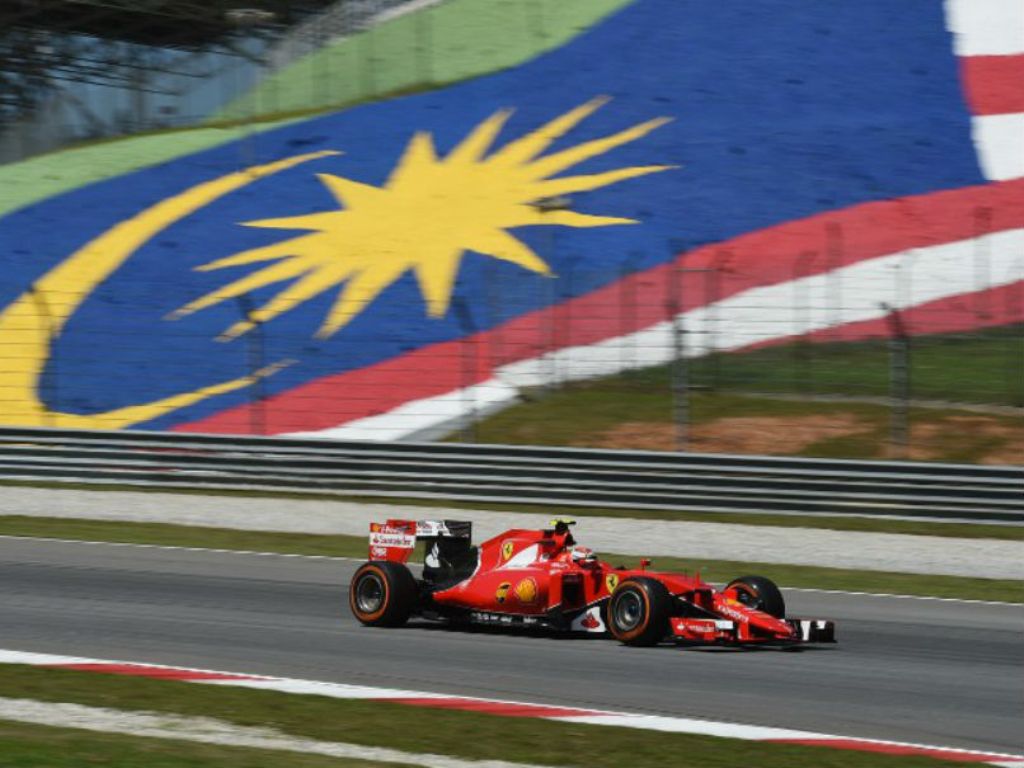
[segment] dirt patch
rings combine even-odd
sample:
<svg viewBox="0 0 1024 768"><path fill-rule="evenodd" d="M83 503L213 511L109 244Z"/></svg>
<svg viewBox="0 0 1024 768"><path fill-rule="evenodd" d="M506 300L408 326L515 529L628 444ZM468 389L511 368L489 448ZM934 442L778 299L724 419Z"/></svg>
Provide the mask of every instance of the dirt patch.
<svg viewBox="0 0 1024 768"><path fill-rule="evenodd" d="M786 455L798 452L819 441L859 433L874 427L868 422L855 416L843 414L782 417L740 417L719 419L714 422L695 426L690 429L690 449L703 452L769 454ZM640 422L626 422L606 431L586 442L588 446L595 447L646 450L675 450L675 430L672 424Z"/></svg>
<svg viewBox="0 0 1024 768"><path fill-rule="evenodd" d="M958 446L981 453L980 463L989 464L1024 465L1024 425L981 416L951 416L936 422L912 425L909 458L916 460L932 460L941 459L949 454L951 446Z"/></svg>
<svg viewBox="0 0 1024 768"><path fill-rule="evenodd" d="M878 441L877 457L902 457L889 450L884 426L880 431L877 422L849 414L815 415L780 417L747 417L725 418L691 427L689 435L689 449L693 451L746 454L790 455L802 452L815 443L829 439L862 436ZM977 461L985 464L1024 465L1024 424L1017 420L1008 420L993 416L949 416L932 421L911 425L910 445L906 458L914 460ZM675 430L672 424L643 422L625 422L577 444L591 447L669 451L675 450Z"/></svg>

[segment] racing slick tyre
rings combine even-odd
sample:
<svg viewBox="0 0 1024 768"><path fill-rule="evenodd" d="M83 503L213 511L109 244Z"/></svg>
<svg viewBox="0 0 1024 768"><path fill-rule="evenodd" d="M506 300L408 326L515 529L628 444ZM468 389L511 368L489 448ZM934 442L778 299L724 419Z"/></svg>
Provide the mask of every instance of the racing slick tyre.
<svg viewBox="0 0 1024 768"><path fill-rule="evenodd" d="M370 626L396 627L406 623L417 601L418 589L414 576L404 564L386 561L370 561L361 566L353 576L349 591L349 603L352 613L362 624Z"/></svg>
<svg viewBox="0 0 1024 768"><path fill-rule="evenodd" d="M746 606L769 614L780 619L785 617L786 611L784 598L775 583L768 578L753 575L737 578L728 584L725 591L734 593L735 598Z"/></svg>
<svg viewBox="0 0 1024 768"><path fill-rule="evenodd" d="M607 611L609 631L618 641L630 646L652 646L660 642L668 633L668 620L671 612L672 598L663 584L655 579L643 577L625 579L618 586L610 598Z"/></svg>

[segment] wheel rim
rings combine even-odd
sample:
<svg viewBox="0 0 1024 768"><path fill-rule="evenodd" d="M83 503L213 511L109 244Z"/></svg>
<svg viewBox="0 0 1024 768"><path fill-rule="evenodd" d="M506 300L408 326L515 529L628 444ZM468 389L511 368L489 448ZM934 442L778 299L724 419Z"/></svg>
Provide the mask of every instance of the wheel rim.
<svg viewBox="0 0 1024 768"><path fill-rule="evenodd" d="M385 598L385 590L383 582L377 574L369 573L361 577L356 587L356 605L360 612L366 614L375 614L382 608Z"/></svg>
<svg viewBox="0 0 1024 768"><path fill-rule="evenodd" d="M639 595L631 590L619 595L615 603L613 614L616 626L623 631L630 631L636 628L641 622L643 618L643 603Z"/></svg>

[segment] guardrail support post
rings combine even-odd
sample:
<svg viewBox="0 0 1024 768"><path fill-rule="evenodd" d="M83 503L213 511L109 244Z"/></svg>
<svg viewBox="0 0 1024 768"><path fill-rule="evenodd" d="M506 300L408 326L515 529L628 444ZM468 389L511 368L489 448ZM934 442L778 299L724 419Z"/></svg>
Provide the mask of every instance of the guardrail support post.
<svg viewBox="0 0 1024 768"><path fill-rule="evenodd" d="M910 361L910 338L906 331L900 312L883 302L880 306L888 313L887 317L890 333L889 343L890 421L890 452L895 457L906 458L909 440L909 407L911 382Z"/></svg>

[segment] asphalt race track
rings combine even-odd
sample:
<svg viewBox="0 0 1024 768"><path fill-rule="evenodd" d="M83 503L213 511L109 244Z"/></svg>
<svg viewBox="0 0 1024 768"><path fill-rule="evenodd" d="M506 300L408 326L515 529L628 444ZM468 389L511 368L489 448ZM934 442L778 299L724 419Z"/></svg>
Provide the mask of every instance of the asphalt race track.
<svg viewBox="0 0 1024 768"><path fill-rule="evenodd" d="M455 631L422 625L392 631L359 627L347 610L346 589L356 561L62 542L0 537L0 648L188 666L547 703L690 716L820 731L825 733L1008 752L1024 751L1019 728L1024 709L1024 608L1015 606L788 591L790 614L834 618L839 622L839 646L799 651L654 648L633 650L605 640Z"/></svg>

